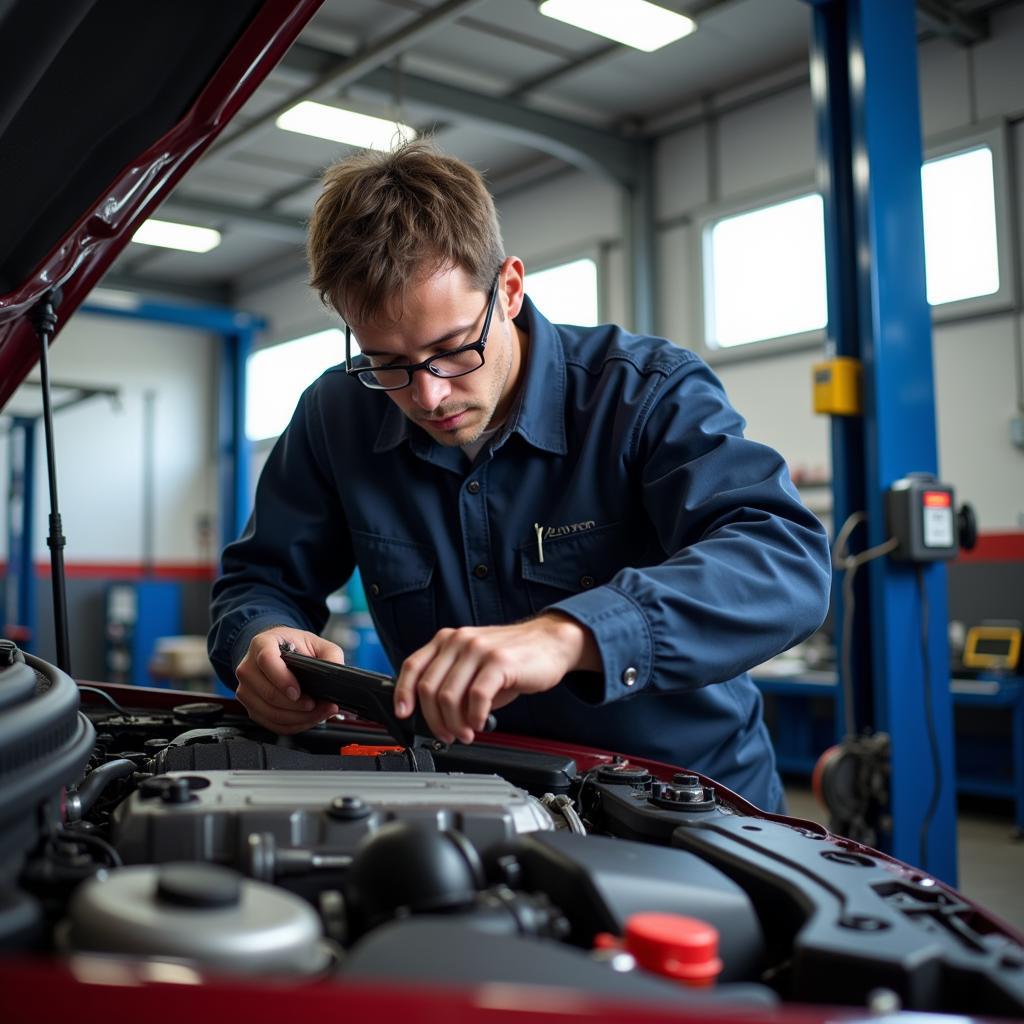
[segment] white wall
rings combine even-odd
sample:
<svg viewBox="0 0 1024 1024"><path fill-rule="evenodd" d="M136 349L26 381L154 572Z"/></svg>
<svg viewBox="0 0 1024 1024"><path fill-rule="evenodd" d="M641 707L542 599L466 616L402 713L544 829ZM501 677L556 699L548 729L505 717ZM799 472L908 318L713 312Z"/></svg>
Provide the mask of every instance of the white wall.
<svg viewBox="0 0 1024 1024"><path fill-rule="evenodd" d="M67 543L66 562L138 564L143 558L144 392L155 392L155 442L153 556L157 563L208 564L214 553L201 535L200 519L215 516L214 422L217 339L200 332L78 312L59 335L50 352L50 380L119 388L121 396L116 408L105 398L94 398L54 415L59 501ZM48 491L42 422L36 429L34 559L47 560ZM6 519L0 537L6 557ZM6 481L6 444L0 469Z"/></svg>

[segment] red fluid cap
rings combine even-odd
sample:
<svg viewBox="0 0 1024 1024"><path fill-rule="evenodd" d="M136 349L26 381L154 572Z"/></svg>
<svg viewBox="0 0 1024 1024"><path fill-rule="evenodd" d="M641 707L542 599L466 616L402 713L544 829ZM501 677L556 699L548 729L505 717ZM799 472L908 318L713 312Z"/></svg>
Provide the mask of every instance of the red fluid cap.
<svg viewBox="0 0 1024 1024"><path fill-rule="evenodd" d="M640 967L695 987L707 987L713 985L723 966L718 954L719 935L716 928L704 921L680 915L653 912L634 914L627 920L624 943L626 951L633 955Z"/></svg>

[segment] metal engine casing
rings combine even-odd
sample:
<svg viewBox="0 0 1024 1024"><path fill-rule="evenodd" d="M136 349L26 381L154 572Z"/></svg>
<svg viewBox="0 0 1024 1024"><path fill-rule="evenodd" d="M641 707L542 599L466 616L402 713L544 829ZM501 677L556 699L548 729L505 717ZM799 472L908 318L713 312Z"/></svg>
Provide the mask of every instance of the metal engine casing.
<svg viewBox="0 0 1024 1024"><path fill-rule="evenodd" d="M413 773L227 770L198 772L174 772L158 777L165 780L186 779L190 791L184 803L153 793L153 786L135 792L118 807L113 817L113 842L126 864L158 864L173 861L202 861L225 864L243 864L249 835L270 834L278 848L296 848L352 855L363 838L389 821L401 821L460 831L479 850L526 833L554 830L554 820L541 802L498 776L424 772ZM361 801L365 807L356 813L339 813L331 804L340 798Z"/></svg>

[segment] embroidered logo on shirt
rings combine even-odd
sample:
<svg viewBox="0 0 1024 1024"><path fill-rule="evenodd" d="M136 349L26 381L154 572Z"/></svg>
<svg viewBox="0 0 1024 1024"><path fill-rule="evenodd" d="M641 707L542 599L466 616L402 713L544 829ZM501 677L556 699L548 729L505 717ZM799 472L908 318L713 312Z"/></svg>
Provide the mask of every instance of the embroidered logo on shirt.
<svg viewBox="0 0 1024 1024"><path fill-rule="evenodd" d="M544 539L549 539L585 531L594 528L596 524L594 519L555 527L548 527L544 528Z"/></svg>
<svg viewBox="0 0 1024 1024"><path fill-rule="evenodd" d="M570 535L592 529L597 524L593 519L555 527L545 527L535 522L534 527L537 543L538 563L544 563L543 540Z"/></svg>

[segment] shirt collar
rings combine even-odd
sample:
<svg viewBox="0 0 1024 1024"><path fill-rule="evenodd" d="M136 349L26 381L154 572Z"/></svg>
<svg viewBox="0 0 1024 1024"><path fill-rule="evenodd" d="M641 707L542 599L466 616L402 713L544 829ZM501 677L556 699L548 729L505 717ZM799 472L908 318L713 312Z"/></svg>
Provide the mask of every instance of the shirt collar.
<svg viewBox="0 0 1024 1024"><path fill-rule="evenodd" d="M529 350L523 385L522 397L516 409L512 432L517 432L528 442L539 449L563 455L567 452L565 423L566 367L562 342L557 330L537 309L529 298L525 296L523 307L515 321L516 325L525 330L529 337Z"/></svg>
<svg viewBox="0 0 1024 1024"><path fill-rule="evenodd" d="M566 367L561 340L555 327L541 315L528 297L524 297L523 307L514 322L529 335L529 348L520 397L513 413L514 421L509 432L518 433L529 443L542 450L564 455L567 451L565 424ZM396 404L386 399L387 405L373 449L375 453L386 452L408 439L416 454L426 456L435 449L445 450L446 446L436 444L423 429L416 428Z"/></svg>

